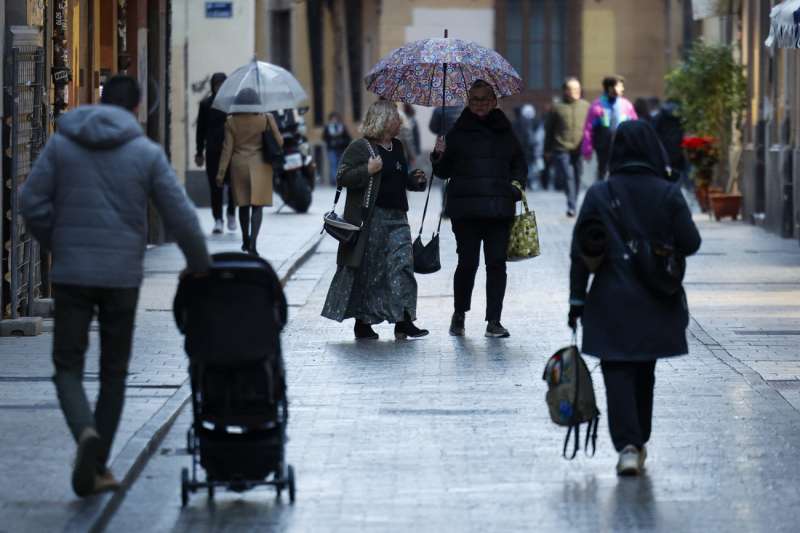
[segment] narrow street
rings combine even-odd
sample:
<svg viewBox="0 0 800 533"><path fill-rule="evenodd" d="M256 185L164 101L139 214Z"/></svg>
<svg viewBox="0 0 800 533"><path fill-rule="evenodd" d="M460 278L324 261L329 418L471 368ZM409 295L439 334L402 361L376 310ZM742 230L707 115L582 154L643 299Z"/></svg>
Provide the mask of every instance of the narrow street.
<svg viewBox="0 0 800 533"><path fill-rule="evenodd" d="M380 326L381 341L355 343L351 323L336 324L318 316L336 263L334 242L329 238L289 282L290 324L284 338L291 412L287 456L297 471L297 504L275 501L274 491L262 489L242 494L218 492L212 504L204 492L194 494L187 508L180 509L180 469L191 464L185 452L185 434L192 414L185 408L108 526L108 531L476 531L666 531L795 531L800 518L799 462L800 402L800 280L797 276L800 254L796 241L780 239L750 225L695 216L705 241L699 255L689 260L686 285L693 317L689 330L691 355L658 363L654 423L646 475L636 479L617 478L614 471L616 457L602 417L596 457L566 462L560 455L565 432L550 422L544 401L545 385L540 376L546 358L571 340L566 326L568 257L571 221L564 217L564 199L559 193L532 193L530 200L539 220L542 254L538 259L509 265L509 281L503 323L513 334L509 340L483 338L483 279L479 273L472 313L467 318L467 337L460 339L446 335L452 304L451 274L455 265L455 244L447 221L442 232L443 271L419 278L419 325L431 329L430 337L410 342L394 342L390 326ZM605 393L599 369L593 373L599 406L604 411ZM421 196L413 196L412 228L419 220Z"/></svg>

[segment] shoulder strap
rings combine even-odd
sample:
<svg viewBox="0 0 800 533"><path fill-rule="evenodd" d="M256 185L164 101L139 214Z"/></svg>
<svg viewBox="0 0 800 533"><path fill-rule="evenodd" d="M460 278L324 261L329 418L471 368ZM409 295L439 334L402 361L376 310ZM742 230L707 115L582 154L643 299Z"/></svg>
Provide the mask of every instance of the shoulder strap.
<svg viewBox="0 0 800 533"><path fill-rule="evenodd" d="M367 207L369 205L369 201L373 186L374 176L370 175L370 178L367 189L367 194L365 195L365 199L363 207ZM340 198L343 188L342 186L337 186L334 198L333 206L333 210L334 210ZM370 142L364 137L364 140L370 153L371 157L376 157L374 150Z"/></svg>

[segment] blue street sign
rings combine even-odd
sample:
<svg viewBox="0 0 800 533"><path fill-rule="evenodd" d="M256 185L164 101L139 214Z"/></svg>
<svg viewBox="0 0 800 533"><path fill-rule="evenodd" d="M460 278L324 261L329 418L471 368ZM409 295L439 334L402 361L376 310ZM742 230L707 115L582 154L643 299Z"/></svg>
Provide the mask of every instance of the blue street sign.
<svg viewBox="0 0 800 533"><path fill-rule="evenodd" d="M218 2L206 1L205 6L206 18L232 18L233 10L232 6L233 2L230 1L226 2Z"/></svg>

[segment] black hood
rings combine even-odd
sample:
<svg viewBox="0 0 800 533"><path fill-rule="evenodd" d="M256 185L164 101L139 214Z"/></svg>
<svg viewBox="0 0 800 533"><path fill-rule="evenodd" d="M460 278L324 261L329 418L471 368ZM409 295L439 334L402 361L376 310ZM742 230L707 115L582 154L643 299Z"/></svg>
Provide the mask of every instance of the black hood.
<svg viewBox="0 0 800 533"><path fill-rule="evenodd" d="M511 129L511 123L501 109L493 109L484 119L480 118L467 107L464 109L456 123L455 128L466 130L471 130L488 128L493 131L499 132Z"/></svg>
<svg viewBox="0 0 800 533"><path fill-rule="evenodd" d="M215 72L211 77L210 84L212 96L216 94L213 89L215 84L219 83L220 85L226 81L227 75L223 72Z"/></svg>
<svg viewBox="0 0 800 533"><path fill-rule="evenodd" d="M612 142L609 169L610 174L622 172L627 173L642 173L656 175L670 180L669 161L666 152L654 129L648 122L640 120L622 122L616 130Z"/></svg>

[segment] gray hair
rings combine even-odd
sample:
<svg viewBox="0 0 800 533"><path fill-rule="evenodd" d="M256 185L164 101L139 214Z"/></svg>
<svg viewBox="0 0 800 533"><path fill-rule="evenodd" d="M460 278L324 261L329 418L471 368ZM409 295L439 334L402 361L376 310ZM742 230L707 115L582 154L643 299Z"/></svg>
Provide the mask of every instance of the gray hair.
<svg viewBox="0 0 800 533"><path fill-rule="evenodd" d="M372 103L367 111L361 126L361 132L364 137L371 139L381 139L391 119L395 117L400 117L395 103L383 100Z"/></svg>

